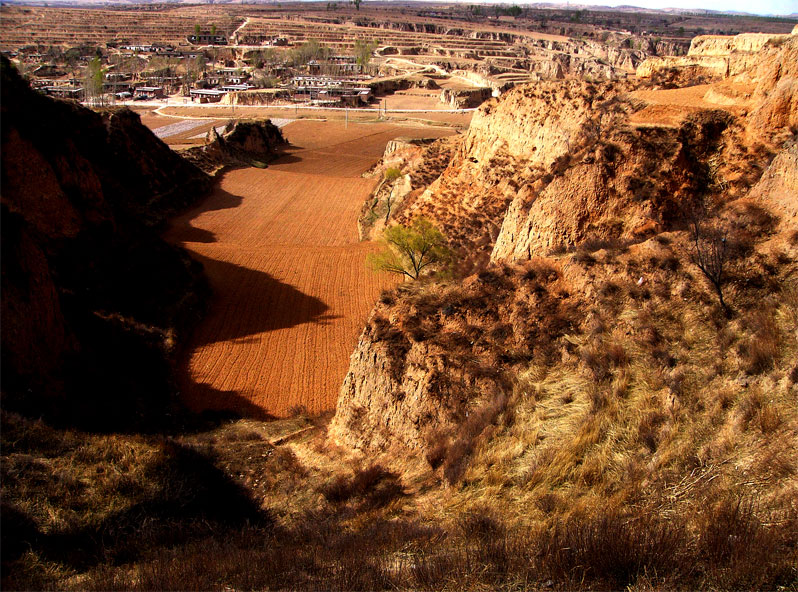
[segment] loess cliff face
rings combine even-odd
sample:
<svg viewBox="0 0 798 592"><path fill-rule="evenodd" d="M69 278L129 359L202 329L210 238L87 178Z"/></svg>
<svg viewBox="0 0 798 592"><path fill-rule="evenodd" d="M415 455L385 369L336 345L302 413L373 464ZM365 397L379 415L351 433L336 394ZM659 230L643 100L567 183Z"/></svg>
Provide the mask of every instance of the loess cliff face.
<svg viewBox="0 0 798 592"><path fill-rule="evenodd" d="M553 250L566 250L585 244L638 242L681 223L683 208L699 195L721 183L729 196L739 195L749 187L759 170L746 170L746 164L757 160L756 155L741 146L742 128L729 113L718 110L708 110L687 117L678 129L628 126L624 118L633 108L619 101L620 110L610 129L599 139L593 137L577 152L571 154L572 163L561 174L547 177L517 195L509 207L492 255L492 261L512 261L546 255Z"/></svg>
<svg viewBox="0 0 798 592"><path fill-rule="evenodd" d="M780 224L785 232L798 229L798 142L790 141L776 156L757 184L752 189L747 198L761 204L778 217Z"/></svg>
<svg viewBox="0 0 798 592"><path fill-rule="evenodd" d="M201 310L204 287L200 266L159 238L158 227L166 217L196 202L210 187L210 177L172 151L141 124L138 115L123 109L98 114L69 101L55 101L31 90L3 58L2 69L2 238L4 255L2 263L2 338L4 403L45 412L56 407L62 419L104 417L110 422L129 420L138 408L138 398L163 398L168 387L169 359L175 342Z"/></svg>
<svg viewBox="0 0 798 592"><path fill-rule="evenodd" d="M791 35L761 34L746 33L734 36L701 36L694 38L686 56L649 57L637 66L636 73L638 77L648 78L667 70L674 69L680 70L693 69L705 75L719 79L730 77L748 78L758 66L764 66L768 61L768 54L779 53L782 45L786 43L795 43L797 34L794 30Z"/></svg>
<svg viewBox="0 0 798 592"><path fill-rule="evenodd" d="M792 138L793 98L779 87L793 83L795 36L781 43L764 45L745 73L753 81L751 111L712 108L703 99L689 105L692 89L643 93L654 107L681 111L677 125L631 117L649 108L631 82L596 84L564 80L517 88L482 106L442 175L391 219L404 224L421 215L434 221L468 262L465 280L404 286L378 304L355 350L329 433L333 441L367 451L412 450L454 483L462 468L457 460L479 448L476 433L489 443L498 416L508 417L525 368L593 372L598 382L620 380L613 367L626 365L632 350L614 348L629 335L639 335L658 362L641 361L642 367L669 359L663 372L669 375L680 365L660 349L684 349L684 373L700 372L688 352L690 336L629 319L643 313L674 316L682 328L696 315L711 323L712 294L695 264L687 222L695 211L712 211L711 225L723 228L733 245L727 279L741 315L732 329L738 354L724 372L759 373L773 370L775 382L785 373L795 376L779 384L789 389L798 377L784 356L758 367L748 356L758 335L754 316L777 314L756 307L792 284L798 250L795 143ZM793 351L795 336L794 329L784 331L783 351Z"/></svg>
<svg viewBox="0 0 798 592"><path fill-rule="evenodd" d="M786 127L795 129L798 125L798 35L795 31L787 40L775 45L768 45L760 52L760 58L749 73L743 74L740 78L749 76L756 85L754 99L758 104L750 118L749 129L754 133L768 137Z"/></svg>
<svg viewBox="0 0 798 592"><path fill-rule="evenodd" d="M778 35L759 33L746 33L734 36L708 35L695 37L692 41L687 56L694 56L698 55L707 56L727 56L734 52L759 52L766 44L774 42L778 43L789 38L789 35Z"/></svg>
<svg viewBox="0 0 798 592"><path fill-rule="evenodd" d="M488 260L499 232L503 216L512 200L542 176L574 147L584 142L592 102L598 99L596 92L585 92L585 83L573 81L543 83L512 89L499 100L490 100L475 114L467 134L440 177L397 215L396 221L404 223L420 215L435 221L464 259L475 265ZM605 88L611 95L614 84L609 82Z"/></svg>
<svg viewBox="0 0 798 592"><path fill-rule="evenodd" d="M553 357L552 341L575 326L577 300L568 293L558 267L536 260L525 265L485 271L466 280L465 284L452 283L431 287L405 285L394 295L386 295L372 314L351 358L350 370L344 383L329 434L339 444L365 451L409 451L420 455L440 446L470 446L478 422L497 417L512 394L512 373L534 358L542 361ZM463 467L451 467L446 470L457 472Z"/></svg>

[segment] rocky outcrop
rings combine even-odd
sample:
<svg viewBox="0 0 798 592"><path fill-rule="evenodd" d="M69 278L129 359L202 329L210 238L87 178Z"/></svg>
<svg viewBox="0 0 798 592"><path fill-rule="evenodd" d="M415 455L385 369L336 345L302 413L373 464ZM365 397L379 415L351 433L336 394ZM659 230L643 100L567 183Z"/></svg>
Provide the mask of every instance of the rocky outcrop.
<svg viewBox="0 0 798 592"><path fill-rule="evenodd" d="M692 41L687 56L727 56L735 52L759 52L767 43L779 43L787 40L790 35L784 35L757 33L746 33L733 36L708 35L695 37Z"/></svg>
<svg viewBox="0 0 798 592"><path fill-rule="evenodd" d="M701 71L703 75L721 78L744 75L757 68L763 59L763 55L770 49L777 48L783 44L796 41L794 35L758 34L749 33L733 36L700 36L693 39L687 55L682 57L652 57L645 60L638 66L636 72L637 76L648 78L664 70L693 68Z"/></svg>
<svg viewBox="0 0 798 592"><path fill-rule="evenodd" d="M649 78L662 71L670 69L677 69L681 70L689 68L699 70L698 74L715 77L722 78L727 76L729 71L729 59L724 56L709 56L693 57L682 56L678 57L653 57L645 59L636 69L636 76L643 78Z"/></svg>
<svg viewBox="0 0 798 592"><path fill-rule="evenodd" d="M591 117L591 105L599 96L612 97L616 90L613 82L600 88L575 81L543 83L516 88L505 94L501 99L488 101L475 114L468 132L446 171L398 216L398 222L406 222L418 216L424 216L434 221L465 258L485 262L489 256L499 232L507 207L526 186L534 183L560 158L583 143L589 132L585 126Z"/></svg>
<svg viewBox="0 0 798 592"><path fill-rule="evenodd" d="M192 148L183 152L184 157L208 173L214 173L227 166L252 166L253 162L263 163L273 157L277 148L286 142L279 128L273 125L269 119L261 121L236 121L229 124L220 135L214 127L209 131L206 145Z"/></svg>
<svg viewBox="0 0 798 592"><path fill-rule="evenodd" d="M751 177L739 174L740 163L752 157L740 148L743 129L731 115L722 110L706 110L688 116L679 129L661 128L613 129L599 141L591 144L560 173L521 190L508 209L491 258L494 262L523 260L545 255L556 249L570 249L585 244L629 244L643 240L652 234L678 226L683 215L681 211L697 197L723 186L726 196L742 196L750 185Z"/></svg>
<svg viewBox="0 0 798 592"><path fill-rule="evenodd" d="M798 230L798 142L793 140L779 152L761 178L748 195L748 199L762 203L766 208L779 217L780 224L792 231Z"/></svg>
<svg viewBox="0 0 798 592"><path fill-rule="evenodd" d="M794 34L785 42L775 45L766 46L760 53L760 57L749 76L756 84L754 99L757 106L750 117L749 130L766 137L782 128L798 128L798 36Z"/></svg>
<svg viewBox="0 0 798 592"><path fill-rule="evenodd" d="M441 358L436 359L424 344L412 345L403 334L397 333L396 338L404 341L399 351L396 344L382 338L371 324L363 334L350 360L350 369L344 381L339 398L338 409L329 430L330 437L340 444L360 450L382 451L395 447L400 440L407 448L417 451L424 446L426 432L450 426L452 418L448 417L458 406L456 401L441 401L429 395L436 390L435 378L445 371ZM402 359L397 361L396 352Z"/></svg>
<svg viewBox="0 0 798 592"><path fill-rule="evenodd" d="M358 231L361 239L376 239L384 228L393 219L438 176L451 160L452 154L460 140L459 136L434 140L424 140L405 138L398 138L388 142L382 159L368 175L380 178L380 182L369 198L364 204L358 219Z"/></svg>
<svg viewBox="0 0 798 592"><path fill-rule="evenodd" d="M427 289L420 285L406 285L377 305L351 358L350 365L328 433L335 443L370 453L384 452L424 454L435 467L441 461L448 479L455 480L459 468L429 454L436 448L467 447L497 419L512 389L506 375L535 355L542 360L554 353L547 344L573 326L576 311L575 300L565 291L559 270L550 266L490 270L469 278L463 284Z"/></svg>
<svg viewBox="0 0 798 592"><path fill-rule="evenodd" d="M457 90L447 89L442 90L440 97L441 102L446 104L453 109L472 108L480 105L492 96L493 89L489 87L481 87L481 88Z"/></svg>
<svg viewBox="0 0 798 592"><path fill-rule="evenodd" d="M210 178L171 150L140 122L139 116L126 109L96 113L69 101L54 100L32 91L2 57L2 267L2 342L4 405L35 408L39 414L57 407L57 418L103 419L109 423L134 419L141 399L167 400L169 359L177 340L202 308L203 281L199 267L159 237L160 224L170 215L200 200L210 188Z"/></svg>

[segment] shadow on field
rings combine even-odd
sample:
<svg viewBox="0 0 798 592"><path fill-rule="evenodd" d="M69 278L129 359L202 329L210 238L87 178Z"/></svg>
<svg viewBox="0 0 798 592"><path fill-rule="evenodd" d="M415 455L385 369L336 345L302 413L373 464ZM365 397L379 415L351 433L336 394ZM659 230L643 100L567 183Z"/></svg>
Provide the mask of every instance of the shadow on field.
<svg viewBox="0 0 798 592"><path fill-rule="evenodd" d="M186 407L199 413L205 425L217 425L224 422L243 418L256 419L262 421L268 421L276 418L234 390L219 390L206 383L195 382L188 367L188 356L181 366L178 378L181 389L181 396Z"/></svg>
<svg viewBox="0 0 798 592"><path fill-rule="evenodd" d="M183 244L184 247L188 243L213 243L217 242L216 236L213 232L200 228L192 226L188 223L181 227L177 231L179 234L179 239Z"/></svg>
<svg viewBox="0 0 798 592"><path fill-rule="evenodd" d="M265 332L288 328L305 323L322 323L336 317L325 314L330 308L326 303L274 278L267 273L192 253L192 257L203 264L216 296L212 301L209 314L195 332L192 342L192 348L217 342L235 340ZM217 296L223 292L223 297Z"/></svg>
<svg viewBox="0 0 798 592"><path fill-rule="evenodd" d="M190 242L211 243L216 242L216 235L212 232L192 226L191 222L206 212L235 208L241 205L243 201L243 197L235 195L223 190L217 185L213 191L200 205L174 220L164 237L170 243L186 243Z"/></svg>
<svg viewBox="0 0 798 592"><path fill-rule="evenodd" d="M190 371L189 362L194 351L206 345L219 342L232 342L233 347L258 341L261 333L288 328L307 323L324 324L339 316L325 313L330 309L324 302L275 279L266 273L192 253L193 257L203 264L216 294L210 304L208 316L197 326L179 365L178 376L183 400L189 408L209 415L206 419L217 420L226 414L264 420L273 418L236 390L222 391L204 383L196 382Z"/></svg>
<svg viewBox="0 0 798 592"><path fill-rule="evenodd" d="M304 159L299 156L293 151L281 153L279 157L270 163L270 167L278 167L284 165L295 164L303 161Z"/></svg>

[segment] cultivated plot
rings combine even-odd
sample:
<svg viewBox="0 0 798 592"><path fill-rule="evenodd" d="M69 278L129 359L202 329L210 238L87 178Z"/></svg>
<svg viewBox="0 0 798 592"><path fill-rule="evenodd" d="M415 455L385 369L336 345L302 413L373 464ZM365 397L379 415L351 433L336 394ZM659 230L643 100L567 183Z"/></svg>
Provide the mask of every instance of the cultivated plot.
<svg viewBox="0 0 798 592"><path fill-rule="evenodd" d="M209 315L196 330L185 364L184 398L192 409L234 410L255 415L261 413L279 416L300 405L315 413L333 408L360 330L381 290L394 284L394 278L367 270L364 257L374 244L358 242L356 219L362 205L377 181L360 177L381 155L388 140L397 137L420 137L453 133L445 129L411 128L382 124L363 125L302 121L289 124L284 131L291 144L285 155L266 169L236 169L225 174L210 199L175 222L167 238L184 244L205 266L215 293Z"/></svg>

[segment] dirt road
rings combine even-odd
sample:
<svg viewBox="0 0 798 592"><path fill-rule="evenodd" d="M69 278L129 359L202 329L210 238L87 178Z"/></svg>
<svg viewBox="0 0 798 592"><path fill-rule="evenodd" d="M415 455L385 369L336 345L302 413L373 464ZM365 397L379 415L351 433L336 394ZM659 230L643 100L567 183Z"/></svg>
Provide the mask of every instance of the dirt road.
<svg viewBox="0 0 798 592"><path fill-rule="evenodd" d="M381 290L392 285L395 279L369 271L365 265L365 255L375 245L358 241L356 221L361 205L377 181L361 178L361 174L379 159L388 140L399 136L430 137L452 134L451 130L376 124L298 121L283 128L291 146L282 157L265 169L238 169L225 174L212 195L199 207L175 221L166 238L184 245L204 264L215 294L209 314L196 331L184 364L183 397L192 410L232 410L252 416L265 415L282 416L298 405L316 413L333 408L360 330Z"/></svg>

